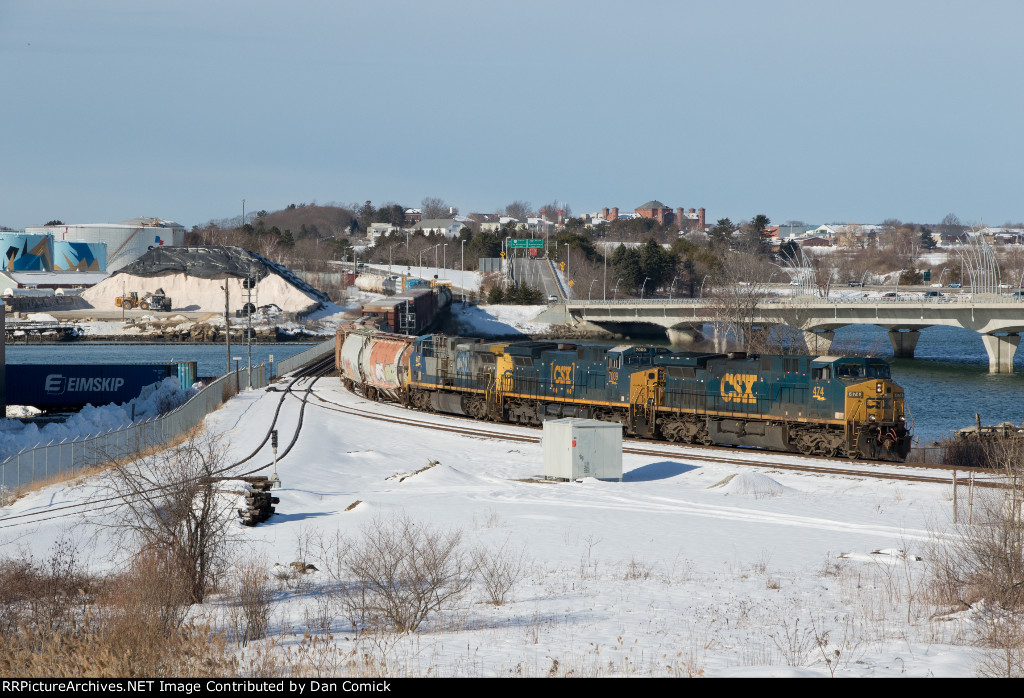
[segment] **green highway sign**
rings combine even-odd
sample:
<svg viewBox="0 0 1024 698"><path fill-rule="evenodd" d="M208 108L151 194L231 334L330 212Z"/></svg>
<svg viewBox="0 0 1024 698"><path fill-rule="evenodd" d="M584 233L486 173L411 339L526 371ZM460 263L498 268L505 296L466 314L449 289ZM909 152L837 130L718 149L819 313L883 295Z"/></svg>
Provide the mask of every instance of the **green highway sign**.
<svg viewBox="0 0 1024 698"><path fill-rule="evenodd" d="M508 247L511 249L523 249L534 248L538 249L543 248L543 239L538 238L536 239L508 239Z"/></svg>

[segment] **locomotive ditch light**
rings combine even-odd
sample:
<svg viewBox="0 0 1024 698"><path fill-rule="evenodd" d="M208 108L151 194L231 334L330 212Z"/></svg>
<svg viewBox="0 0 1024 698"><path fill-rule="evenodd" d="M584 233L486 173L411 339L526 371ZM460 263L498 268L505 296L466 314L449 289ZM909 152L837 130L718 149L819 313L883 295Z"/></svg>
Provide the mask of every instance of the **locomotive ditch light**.
<svg viewBox="0 0 1024 698"><path fill-rule="evenodd" d="M877 420L876 419L875 415L869 415L869 421L873 422Z"/></svg>
<svg viewBox="0 0 1024 698"><path fill-rule="evenodd" d="M880 382L876 383L876 393L882 394L882 384L883 383Z"/></svg>

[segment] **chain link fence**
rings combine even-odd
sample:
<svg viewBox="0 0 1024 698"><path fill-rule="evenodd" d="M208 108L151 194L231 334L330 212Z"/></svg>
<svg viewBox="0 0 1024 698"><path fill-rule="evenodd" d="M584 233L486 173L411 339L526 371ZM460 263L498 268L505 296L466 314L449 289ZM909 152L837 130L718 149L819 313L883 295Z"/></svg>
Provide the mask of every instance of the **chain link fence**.
<svg viewBox="0 0 1024 698"><path fill-rule="evenodd" d="M24 450L0 462L0 506L5 505L7 496L20 489L64 478L73 473L159 447L185 434L230 398L249 385L248 367L239 369L216 379L181 406L165 414L136 422L122 428L101 434L85 435ZM276 375L284 375L334 351L335 339L331 339L278 363ZM252 385L254 389L265 388L273 378L264 363L252 367Z"/></svg>

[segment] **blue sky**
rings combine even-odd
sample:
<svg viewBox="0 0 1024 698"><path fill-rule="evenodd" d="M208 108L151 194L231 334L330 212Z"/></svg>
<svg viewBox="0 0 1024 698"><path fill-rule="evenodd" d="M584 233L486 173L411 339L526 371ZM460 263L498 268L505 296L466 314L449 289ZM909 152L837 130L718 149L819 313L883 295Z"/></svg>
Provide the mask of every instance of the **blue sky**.
<svg viewBox="0 0 1024 698"><path fill-rule="evenodd" d="M935 223L952 211L965 221L992 224L1024 220L1020 199L1024 65L1024 2L976 2L630 2L396 2L280 1L0 0L0 224L18 228L58 218L67 222L107 222L145 215L172 219L189 226L240 214L244 197L247 211L279 209L293 202L396 202L414 207L426 196L442 198L465 211L494 211L514 200L567 202L577 214L615 205L627 211L654 197L670 206L705 207L710 220L767 214L775 222L878 222L886 218Z"/></svg>

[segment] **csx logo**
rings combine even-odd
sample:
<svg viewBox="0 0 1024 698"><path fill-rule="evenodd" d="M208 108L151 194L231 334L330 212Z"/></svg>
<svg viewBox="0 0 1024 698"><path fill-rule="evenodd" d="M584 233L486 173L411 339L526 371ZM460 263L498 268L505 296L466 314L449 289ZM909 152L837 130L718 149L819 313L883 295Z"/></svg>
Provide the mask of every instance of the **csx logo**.
<svg viewBox="0 0 1024 698"><path fill-rule="evenodd" d="M573 382L573 376L574 368L573 364L568 366L552 366L552 380L553 384L558 385L572 386Z"/></svg>
<svg viewBox="0 0 1024 698"><path fill-rule="evenodd" d="M757 374L738 374L728 373L723 376L721 384L721 391L722 399L726 402L755 403L756 399L752 391L754 385L757 381Z"/></svg>

